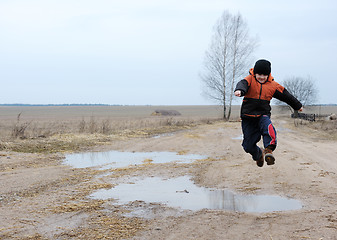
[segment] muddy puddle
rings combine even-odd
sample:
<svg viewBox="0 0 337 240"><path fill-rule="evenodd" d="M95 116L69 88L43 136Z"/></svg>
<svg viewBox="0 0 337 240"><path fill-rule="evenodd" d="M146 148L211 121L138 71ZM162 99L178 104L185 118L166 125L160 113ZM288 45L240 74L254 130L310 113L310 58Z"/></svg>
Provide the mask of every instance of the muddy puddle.
<svg viewBox="0 0 337 240"><path fill-rule="evenodd" d="M156 164L157 163L167 163L171 162L184 163L190 163L196 160L205 159L208 157L203 155L191 154L186 154L180 155L174 152L130 152L110 151L105 152L92 152L84 153L68 154L65 159L63 163L71 166L75 168L80 168L97 167L101 169L120 168L127 167L131 165L137 165L149 162Z"/></svg>
<svg viewBox="0 0 337 240"><path fill-rule="evenodd" d="M299 201L278 196L268 195L251 195L239 194L228 190L207 188L198 186L191 180L189 176L183 176L177 178L165 179L157 177L150 177L142 179L138 178L129 179L127 184L120 184L110 189L102 189L93 193L90 197L96 199L117 199L119 204L125 204L135 201L143 201L149 203L161 203L171 207L189 210L214 209L241 212L252 212L261 213L277 211L285 211L301 209L303 205ZM75 168L79 168L96 167L100 169L113 169L126 167L150 162L154 164L174 162L181 163L190 163L195 160L206 159L207 156L192 154L180 155L174 152L129 152L109 151L107 152L95 152L71 154L67 155L64 163Z"/></svg>
<svg viewBox="0 0 337 240"><path fill-rule="evenodd" d="M263 213L277 211L285 211L302 209L302 205L300 201L272 195L250 195L240 194L227 190L223 190L200 187L194 184L187 175L178 178L168 179L164 179L157 177L151 177L143 179L136 179L131 180L126 184L121 184L109 189L102 189L94 193L89 197L96 199L108 199L112 198L118 200L119 204L126 204L132 201L142 201L150 203L160 203L165 204L170 207L192 210L210 209L225 210L240 212Z"/></svg>

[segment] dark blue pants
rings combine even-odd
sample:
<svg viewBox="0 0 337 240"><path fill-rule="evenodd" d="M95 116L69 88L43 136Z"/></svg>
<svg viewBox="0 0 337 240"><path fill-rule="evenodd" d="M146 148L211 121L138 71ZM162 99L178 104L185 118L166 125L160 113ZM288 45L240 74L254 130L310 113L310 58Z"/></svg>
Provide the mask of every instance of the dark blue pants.
<svg viewBox="0 0 337 240"><path fill-rule="evenodd" d="M242 143L243 149L244 147L245 152L250 153L252 156L253 160L257 160L261 157L262 153L261 149L256 145L261 139L262 135L264 148L269 147L273 150L275 149L277 144L276 133L275 129L273 126L269 116L264 115L257 118L242 118L242 129L244 138Z"/></svg>

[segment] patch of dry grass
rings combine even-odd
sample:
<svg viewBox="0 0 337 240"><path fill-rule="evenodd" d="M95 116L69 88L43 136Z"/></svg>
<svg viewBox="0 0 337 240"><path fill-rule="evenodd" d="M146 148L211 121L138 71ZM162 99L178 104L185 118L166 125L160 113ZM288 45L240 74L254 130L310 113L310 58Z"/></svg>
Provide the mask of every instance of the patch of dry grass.
<svg viewBox="0 0 337 240"><path fill-rule="evenodd" d="M114 216L110 216L106 214L99 213L89 221L88 227L79 228L73 232L77 239L126 239L134 236L137 232L145 229L148 224L145 220L137 218L118 217Z"/></svg>
<svg viewBox="0 0 337 240"><path fill-rule="evenodd" d="M0 150L12 151L30 153L53 153L58 152L81 151L97 145L107 144L112 141L127 138L149 137L157 135L191 128L197 125L206 123L210 124L217 120L215 119L191 119L168 117L143 118L122 120L118 119L96 119L92 117L87 121L83 119L79 121L70 120L61 122L54 122L53 120L41 122L40 124L32 122L29 124L18 116L14 122L0 127L4 130L0 132Z"/></svg>
<svg viewBox="0 0 337 240"><path fill-rule="evenodd" d="M302 129L311 134L313 134L317 136L318 137L329 140L337 140L337 121L335 120L328 121L324 120L314 121L316 122L311 122L303 120L295 120L295 126Z"/></svg>
<svg viewBox="0 0 337 240"><path fill-rule="evenodd" d="M57 206L54 210L55 213L76 212L80 212L84 211L86 212L90 211L103 209L102 204L106 201L102 200L89 200L91 201L86 201L76 202L66 203L60 206Z"/></svg>
<svg viewBox="0 0 337 240"><path fill-rule="evenodd" d="M150 222L147 220L134 217L124 217L123 214L127 211L123 207L111 205L111 199L107 200L93 199L87 197L96 190L101 189L108 189L113 187L113 184L107 183L93 182L92 179L99 174L109 170L89 170L83 169L81 170L76 170L73 176L70 176L69 179L65 179L65 181L81 180L76 187L76 192L58 204L53 204L49 206L48 211L54 214L79 213L85 213L89 216L85 224L81 224L78 228L72 229L65 229L59 234L53 236L57 239L124 239L132 237L139 231L146 229Z"/></svg>
<svg viewBox="0 0 337 240"><path fill-rule="evenodd" d="M99 108L92 107L72 108L38 107L18 108L12 107L6 108L2 108L0 114L0 139L3 140L19 138L22 139L43 138L58 134L70 133L75 134L81 133L112 135L128 130L135 130L153 128L189 126L195 124L211 123L220 117L215 117L214 109L207 107L182 107L186 110L183 116L151 116L149 108L142 106L137 107ZM93 112L89 116L89 111ZM209 109L208 113L205 109ZM203 109L199 114L200 109ZM16 113L14 111L21 111Z"/></svg>
<svg viewBox="0 0 337 240"><path fill-rule="evenodd" d="M103 144L111 140L111 138L105 136L101 136L93 135L95 136L87 135L78 136L74 135L56 135L49 138L37 139L25 139L23 140L17 139L0 143L0 149L2 150L19 152L30 153L48 153L63 152L83 150L92 146L99 144Z"/></svg>

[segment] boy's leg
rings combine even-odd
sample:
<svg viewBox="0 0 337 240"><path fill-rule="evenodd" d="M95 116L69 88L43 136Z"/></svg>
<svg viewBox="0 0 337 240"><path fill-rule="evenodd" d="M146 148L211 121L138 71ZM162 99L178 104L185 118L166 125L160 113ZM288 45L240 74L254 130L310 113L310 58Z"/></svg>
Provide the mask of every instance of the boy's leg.
<svg viewBox="0 0 337 240"><path fill-rule="evenodd" d="M269 116L265 115L261 116L260 119L259 123L261 134L263 137L263 143L265 148L270 148L272 151L275 150L277 144L276 131L271 121Z"/></svg>
<svg viewBox="0 0 337 240"><path fill-rule="evenodd" d="M265 115L263 115L260 119L259 126L260 124L260 130L263 137L263 142L265 149L264 151L265 155L265 159L268 165L273 165L275 161L275 159L272 153L275 149L277 144L276 131L271 121L269 116Z"/></svg>
<svg viewBox="0 0 337 240"><path fill-rule="evenodd" d="M243 117L242 122L242 126L243 136L244 138L242 144L243 147L246 152L251 154L253 159L253 160L257 161L261 158L262 154L261 150L257 145L261 138L261 135L259 127L259 123L258 119L244 119Z"/></svg>

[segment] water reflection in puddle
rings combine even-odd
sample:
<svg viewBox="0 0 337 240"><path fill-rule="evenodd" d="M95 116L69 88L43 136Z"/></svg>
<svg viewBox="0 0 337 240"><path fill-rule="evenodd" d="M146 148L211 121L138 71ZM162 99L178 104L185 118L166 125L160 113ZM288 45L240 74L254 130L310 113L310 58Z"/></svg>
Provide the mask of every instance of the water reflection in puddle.
<svg viewBox="0 0 337 240"><path fill-rule="evenodd" d="M236 137L232 137L233 140L243 140L243 134L241 134L241 135Z"/></svg>
<svg viewBox="0 0 337 240"><path fill-rule="evenodd" d="M180 155L174 152L129 152L109 151L107 152L94 152L84 153L70 154L65 157L64 163L71 166L75 168L100 167L100 169L119 168L126 167L130 165L141 164L146 160L152 163L165 163L172 162L185 163L189 163L194 160L205 159L208 157L194 154Z"/></svg>
<svg viewBox="0 0 337 240"><path fill-rule="evenodd" d="M153 202L164 203L171 207L179 207L183 209L195 210L208 209L217 209L241 212L255 212L260 213L276 211L296 210L302 208L301 203L297 200L285 198L277 196L267 195L249 195L237 194L227 190L211 189L197 186L186 176L166 180L156 177L148 178L141 180L136 180L131 184L121 184L109 190L101 189L90 196L95 199L106 199L111 198L118 199L121 204L125 204L129 202L138 200L148 202Z"/></svg>
<svg viewBox="0 0 337 240"><path fill-rule="evenodd" d="M291 129L282 127L278 127L277 130L277 131L282 132L293 132Z"/></svg>
<svg viewBox="0 0 337 240"><path fill-rule="evenodd" d="M157 139L163 137L172 136L176 133L163 133L165 134L161 134L153 136L154 139Z"/></svg>

